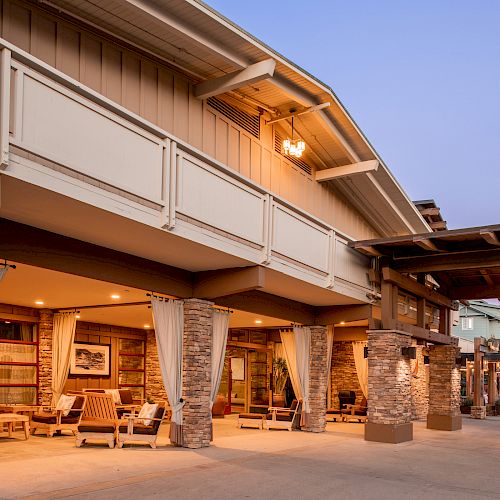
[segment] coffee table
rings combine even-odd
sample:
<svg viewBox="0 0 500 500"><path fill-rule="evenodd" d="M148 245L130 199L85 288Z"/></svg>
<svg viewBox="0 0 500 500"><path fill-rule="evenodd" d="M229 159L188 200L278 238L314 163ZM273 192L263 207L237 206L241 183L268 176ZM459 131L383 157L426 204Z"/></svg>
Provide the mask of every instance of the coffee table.
<svg viewBox="0 0 500 500"><path fill-rule="evenodd" d="M17 422L22 424L26 440L29 439L30 430L29 427L29 418L28 416L15 413L0 413L0 426L4 427L3 424L7 424L8 428L8 435L11 439L14 427Z"/></svg>

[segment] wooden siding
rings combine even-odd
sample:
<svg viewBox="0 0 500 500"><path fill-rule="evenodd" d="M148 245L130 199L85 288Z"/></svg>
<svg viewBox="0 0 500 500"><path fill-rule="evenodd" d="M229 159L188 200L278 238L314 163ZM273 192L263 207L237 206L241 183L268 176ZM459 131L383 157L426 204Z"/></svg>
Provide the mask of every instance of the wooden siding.
<svg viewBox="0 0 500 500"><path fill-rule="evenodd" d="M275 152L273 146L273 127L265 125L261 117L261 138L258 140L193 95L191 82L184 76L138 52L133 52L114 42L54 16L37 7L19 0L2 0L1 36L7 40L134 112L144 117L298 206L358 240L380 236L350 203L330 185L316 183L312 177Z"/></svg>

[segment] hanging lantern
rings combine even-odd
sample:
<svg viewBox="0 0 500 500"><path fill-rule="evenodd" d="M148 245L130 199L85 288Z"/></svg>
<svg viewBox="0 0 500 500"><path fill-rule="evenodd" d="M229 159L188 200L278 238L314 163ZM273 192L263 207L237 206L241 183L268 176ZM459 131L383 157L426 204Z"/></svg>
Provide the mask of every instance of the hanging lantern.
<svg viewBox="0 0 500 500"><path fill-rule="evenodd" d="M292 115L292 139L288 138L283 141L283 148L285 155L292 156L297 157L295 158L300 158L305 150L305 142L300 139L294 139L294 119Z"/></svg>

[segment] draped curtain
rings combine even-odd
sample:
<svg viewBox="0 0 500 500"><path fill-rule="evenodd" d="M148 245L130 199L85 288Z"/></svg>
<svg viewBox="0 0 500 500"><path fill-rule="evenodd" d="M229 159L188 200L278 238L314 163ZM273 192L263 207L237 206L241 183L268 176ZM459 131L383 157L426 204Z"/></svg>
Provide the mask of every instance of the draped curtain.
<svg viewBox="0 0 500 500"><path fill-rule="evenodd" d="M63 312L54 314L52 349L52 405L55 407L64 389L68 376L70 361L71 350L74 340L76 325L76 312Z"/></svg>
<svg viewBox="0 0 500 500"><path fill-rule="evenodd" d="M227 341L229 320L229 313L221 311L214 311L213 318L212 358L211 381L211 403L214 403L218 393L219 388L224 367L225 354Z"/></svg>
<svg viewBox="0 0 500 500"><path fill-rule="evenodd" d="M3 278L4 278L8 271L9 267L5 266L0 268L0 282L1 282Z"/></svg>
<svg viewBox="0 0 500 500"><path fill-rule="evenodd" d="M364 349L367 345L367 341L356 341L352 343L353 347L353 351L356 369L359 382L360 386L365 398L368 398L368 359L364 357Z"/></svg>
<svg viewBox="0 0 500 500"><path fill-rule="evenodd" d="M172 411L170 430L170 439L173 444L182 446L182 409L184 405L182 398L182 355L184 317L183 302L171 300L161 300L152 296L151 301L158 352L159 361L164 385Z"/></svg>
<svg viewBox="0 0 500 500"><path fill-rule="evenodd" d="M331 401L331 369L333 349L334 331L334 325L328 325L327 328L327 408L332 408Z"/></svg>
<svg viewBox="0 0 500 500"><path fill-rule="evenodd" d="M284 352L292 385L297 399L302 400L302 424L304 424L308 413L310 413L309 400L309 374L311 335L310 327L294 327L292 331L281 331L280 333Z"/></svg>

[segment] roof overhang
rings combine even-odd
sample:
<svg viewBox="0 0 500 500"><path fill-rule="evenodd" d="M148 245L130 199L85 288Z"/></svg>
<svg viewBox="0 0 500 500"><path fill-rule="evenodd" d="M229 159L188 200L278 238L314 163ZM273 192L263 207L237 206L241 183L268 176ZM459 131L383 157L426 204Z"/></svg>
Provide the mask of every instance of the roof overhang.
<svg viewBox="0 0 500 500"><path fill-rule="evenodd" d="M369 221L383 235L408 234L426 231L430 228L382 160L338 99L332 89L200 1L194 0L110 0L105 3L101 2L62 0L40 0L43 4L64 14L79 18L99 29L121 39L124 43L143 50L181 71L199 85L222 78L230 74L237 75L249 68L271 58L277 63L273 73L261 74L256 80L241 78L242 86L228 90L266 110L272 119L288 112L292 106L299 112L304 108L326 103L330 106L300 117L296 122L298 132L309 146L319 169L335 168L375 159L380 165L376 170L338 178L330 181Z"/></svg>

